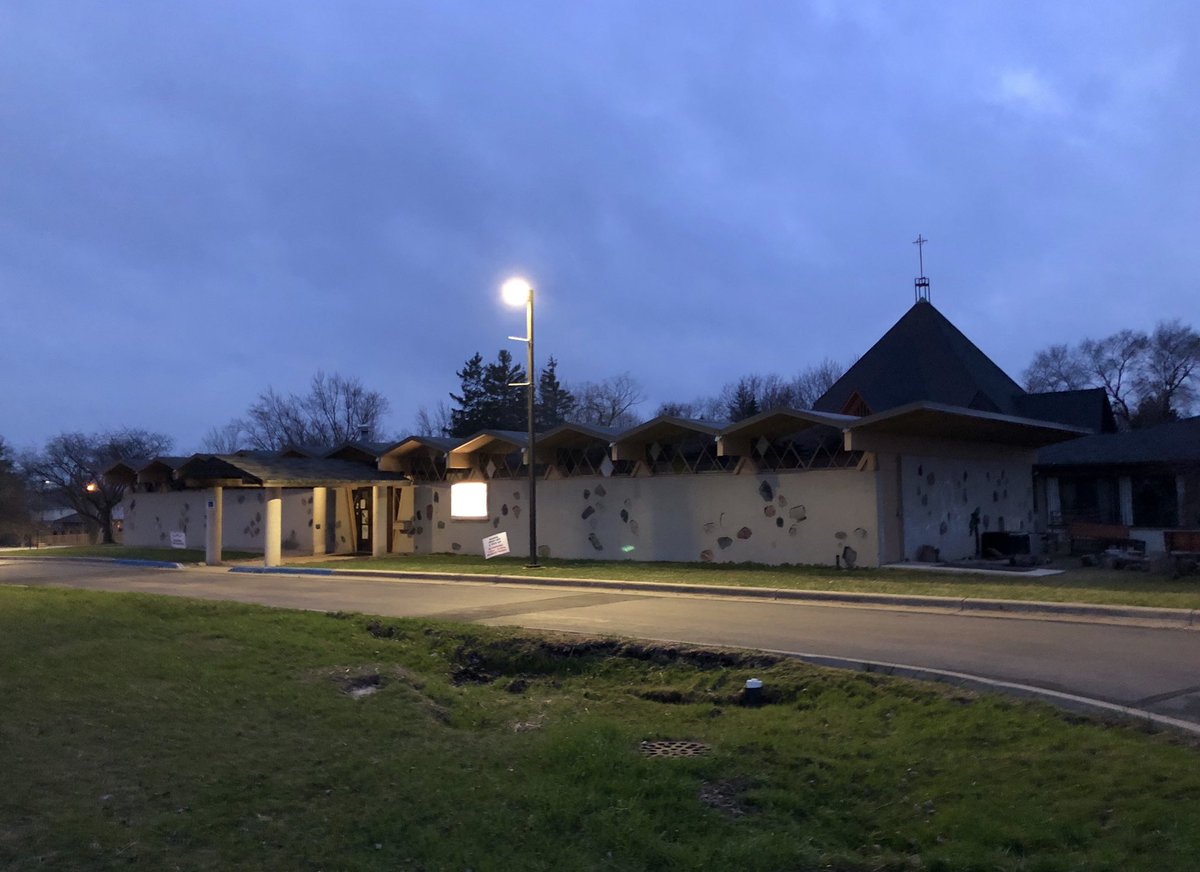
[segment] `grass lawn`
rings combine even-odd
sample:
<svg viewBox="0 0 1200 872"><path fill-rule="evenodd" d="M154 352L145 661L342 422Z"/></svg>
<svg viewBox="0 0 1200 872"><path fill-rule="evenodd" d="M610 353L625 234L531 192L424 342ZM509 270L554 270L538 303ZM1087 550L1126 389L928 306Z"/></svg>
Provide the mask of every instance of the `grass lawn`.
<svg viewBox="0 0 1200 872"><path fill-rule="evenodd" d="M372 559L347 559L305 565L351 568L528 575L676 582L686 584L715 584L813 590L823 590L1131 605L1176 608L1200 608L1200 576L1192 575L1177 579L1145 572L1080 566L1077 559L1061 559L1057 567L1067 569L1062 575L1035 577L992 576L976 574L865 569L845 570L814 566L769 566L750 564L669 563L547 559L543 569L526 570L523 558L492 558L452 555L414 555Z"/></svg>
<svg viewBox="0 0 1200 872"><path fill-rule="evenodd" d="M1050 708L877 676L833 671L757 655L529 634L463 625L296 612L129 594L0 587L0 867L9 870L205 869L568 870L764 869L1157 870L1194 868L1200 852L1200 750L1180 739L1069 717ZM703 756L660 759L640 754L640 743L659 739L704 743ZM750 675L764 679L771 703L757 709L739 706L740 687Z"/></svg>
<svg viewBox="0 0 1200 872"><path fill-rule="evenodd" d="M62 557L98 557L116 559L136 559L188 563L204 563L206 556L204 549L141 548L137 547L127 547L117 544L58 547L34 549L17 549L0 552L1 557L35 557L39 558ZM224 551L223 558L227 560L247 559L257 557L261 559L262 553L231 551Z"/></svg>

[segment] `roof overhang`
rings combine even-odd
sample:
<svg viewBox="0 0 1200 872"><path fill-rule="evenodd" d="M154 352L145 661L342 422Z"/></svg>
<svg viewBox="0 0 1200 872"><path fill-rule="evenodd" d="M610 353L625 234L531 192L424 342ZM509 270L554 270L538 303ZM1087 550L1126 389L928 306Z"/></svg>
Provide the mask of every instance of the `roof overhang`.
<svg viewBox="0 0 1200 872"><path fill-rule="evenodd" d="M517 451L524 451L527 446L527 435L509 431L483 431L471 437L451 450L447 458L447 467L451 469L471 469L471 456L475 454L507 454Z"/></svg>
<svg viewBox="0 0 1200 872"><path fill-rule="evenodd" d="M1077 438L1091 431L1052 422L1023 418L928 402L916 402L859 419L846 427L846 450L875 450L875 436L903 437L997 444L1028 448L1033 448Z"/></svg>
<svg viewBox="0 0 1200 872"><path fill-rule="evenodd" d="M216 486L231 487L265 488L269 487L298 488L391 485L402 484L410 480L402 473L382 472L362 464L348 461L295 458L251 458L232 455L195 455L179 468L177 475L190 489Z"/></svg>
<svg viewBox="0 0 1200 872"><path fill-rule="evenodd" d="M850 424L859 420L856 416L796 409L774 409L753 416L726 428L718 438L718 456L747 456L751 454L753 443L760 438L775 439L787 436L815 427L828 427L840 431Z"/></svg>
<svg viewBox="0 0 1200 872"><path fill-rule="evenodd" d="M698 435L715 439L721 433L722 425L718 423L662 415L624 432L613 441L613 460L641 460L643 455L642 448L652 443L667 441L689 435Z"/></svg>
<svg viewBox="0 0 1200 872"><path fill-rule="evenodd" d="M563 423L537 437L537 446L549 448L572 448L583 447L601 442L606 446L612 443L617 435L618 431L575 423Z"/></svg>

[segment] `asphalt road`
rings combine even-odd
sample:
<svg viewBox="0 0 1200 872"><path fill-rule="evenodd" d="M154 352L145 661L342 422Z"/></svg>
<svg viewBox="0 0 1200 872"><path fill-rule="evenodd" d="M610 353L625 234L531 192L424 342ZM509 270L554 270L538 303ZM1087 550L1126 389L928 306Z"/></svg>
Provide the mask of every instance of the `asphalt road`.
<svg viewBox="0 0 1200 872"><path fill-rule="evenodd" d="M1022 618L1007 618L866 607L834 606L710 596L591 590L480 582L399 580L340 576L252 575L213 569L164 570L43 560L0 560L0 583L143 592L325 611L342 610L390 616L434 617L480 623L770 650L854 662L881 663L966 674L983 679L1110 703L1200 725L1200 631Z"/></svg>

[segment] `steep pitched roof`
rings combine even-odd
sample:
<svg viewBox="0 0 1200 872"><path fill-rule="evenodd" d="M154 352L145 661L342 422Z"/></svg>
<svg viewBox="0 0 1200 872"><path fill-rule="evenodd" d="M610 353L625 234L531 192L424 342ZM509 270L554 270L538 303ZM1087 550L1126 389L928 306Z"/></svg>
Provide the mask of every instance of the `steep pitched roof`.
<svg viewBox="0 0 1200 872"><path fill-rule="evenodd" d="M1018 414L1014 400L1025 392L928 301L919 299L894 326L812 405L816 411L840 413L856 394L873 415L912 402L927 401L1003 414Z"/></svg>

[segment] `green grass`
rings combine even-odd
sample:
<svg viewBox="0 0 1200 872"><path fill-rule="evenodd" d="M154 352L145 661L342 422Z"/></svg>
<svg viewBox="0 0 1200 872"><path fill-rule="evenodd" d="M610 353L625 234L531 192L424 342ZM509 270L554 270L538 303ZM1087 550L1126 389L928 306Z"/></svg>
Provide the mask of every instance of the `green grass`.
<svg viewBox="0 0 1200 872"><path fill-rule="evenodd" d="M993 576L967 573L937 573L912 570L868 569L844 570L815 566L769 566L753 564L682 563L547 559L542 569L526 570L523 558L492 558L452 555L413 555L382 558L343 559L305 565L349 568L614 579L703 585L712 584L810 590L862 592L1148 606L1191 609L1200 607L1200 576L1192 575L1176 579L1151 573L1080 566L1078 560L1061 559L1055 568L1066 568L1064 574L1038 577Z"/></svg>
<svg viewBox="0 0 1200 872"><path fill-rule="evenodd" d="M1174 737L1067 717L1047 707L870 675L831 671L757 655L697 653L692 649L554 637L462 625L396 620L367 629L367 618L123 594L0 586L0 867L9 870L207 869L570 870L738 869L1153 870L1193 868L1200 851L1200 751ZM637 753L641 740L680 739L708 743L711 754L689 759L649 759ZM739 687L752 674L765 680L772 704L750 710L738 704ZM356 700L345 693L349 677L381 680L380 692Z"/></svg>
<svg viewBox="0 0 1200 872"><path fill-rule="evenodd" d="M138 559L188 563L203 563L206 557L204 549L186 549L127 547L117 544L102 545L76 546L13 550L3 552L3 557L35 557L39 558L66 557L97 557L115 559ZM237 560L263 557L261 553L234 551L223 551L223 560Z"/></svg>

